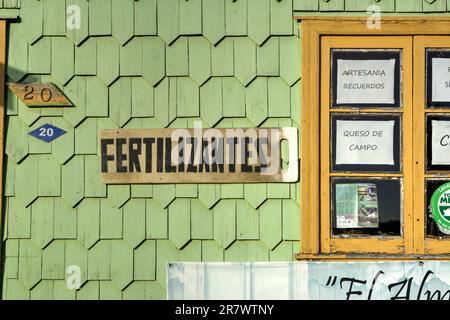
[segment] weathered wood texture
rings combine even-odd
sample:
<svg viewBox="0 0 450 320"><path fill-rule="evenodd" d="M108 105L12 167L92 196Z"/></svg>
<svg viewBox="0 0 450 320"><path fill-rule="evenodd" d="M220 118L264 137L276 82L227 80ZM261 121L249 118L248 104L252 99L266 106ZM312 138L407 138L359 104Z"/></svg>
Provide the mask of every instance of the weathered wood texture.
<svg viewBox="0 0 450 320"><path fill-rule="evenodd" d="M64 94L57 86L52 83L7 83L8 88L12 91L12 93L18 97L23 104L30 107L69 107L73 105Z"/></svg>
<svg viewBox="0 0 450 320"><path fill-rule="evenodd" d="M261 129L226 128L207 130L183 129L126 129L100 130L99 135L101 150L101 174L104 184L127 184L134 183L138 184L183 183L207 183L296 182L298 178L297 146L298 142L297 129L292 128L273 128ZM281 143L284 139L289 143L290 162L287 169L282 170Z"/></svg>

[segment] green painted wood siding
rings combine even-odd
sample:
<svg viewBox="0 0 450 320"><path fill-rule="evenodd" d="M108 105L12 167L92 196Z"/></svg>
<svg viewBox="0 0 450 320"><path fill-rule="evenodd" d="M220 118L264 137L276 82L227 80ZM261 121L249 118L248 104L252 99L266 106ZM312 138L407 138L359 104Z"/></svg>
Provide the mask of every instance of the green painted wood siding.
<svg viewBox="0 0 450 320"><path fill-rule="evenodd" d="M27 108L8 91L6 95L5 223L3 233L4 267L2 290L4 299L165 299L166 262L171 261L289 261L299 249L300 216L298 184L115 185L106 187L100 180L98 130L104 128L136 128L193 127L196 120L208 127L242 127L300 126L300 40L294 14L363 14L369 4L378 4L383 12L404 14L425 12L442 13L447 11L447 2L442 0L357 0L68 0L64 2L57 0L0 0L0 17L5 17L12 8L21 16L21 22L11 20L8 38L7 82L51 81L57 84L76 106L70 110ZM27 134L43 123L50 123L65 130L66 134L48 145ZM66 8L69 4L79 6L81 14L81 30L68 30L65 21ZM66 287L66 267L77 264L81 271L81 289L73 292Z"/></svg>
<svg viewBox="0 0 450 320"><path fill-rule="evenodd" d="M21 1L28 1L26 0L0 0L0 19L16 19L20 14Z"/></svg>

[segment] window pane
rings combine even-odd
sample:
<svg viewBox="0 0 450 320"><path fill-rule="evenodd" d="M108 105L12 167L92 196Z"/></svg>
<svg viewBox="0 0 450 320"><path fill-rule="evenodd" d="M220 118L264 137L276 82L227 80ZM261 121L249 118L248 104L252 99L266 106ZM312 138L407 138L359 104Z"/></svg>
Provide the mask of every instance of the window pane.
<svg viewBox="0 0 450 320"><path fill-rule="evenodd" d="M331 206L332 235L341 237L376 236L400 236L402 233L401 229L402 213L402 183L400 179L374 178L333 178L331 182L332 201Z"/></svg>
<svg viewBox="0 0 450 320"><path fill-rule="evenodd" d="M427 169L428 171L435 170L445 171L450 170L450 116L435 115L427 116L426 131L426 153Z"/></svg>
<svg viewBox="0 0 450 320"><path fill-rule="evenodd" d="M449 77L450 65L450 50L436 49L426 49L426 88L427 106L431 108L446 108L450 107L450 81Z"/></svg>
<svg viewBox="0 0 450 320"><path fill-rule="evenodd" d="M427 237L432 238L450 238L450 230L444 229L437 224L434 219L432 214L431 207L431 198L434 192L442 185L450 181L450 180L446 179L430 179L426 181L426 206L425 211L426 231Z"/></svg>
<svg viewBox="0 0 450 320"><path fill-rule="evenodd" d="M333 114L331 122L331 150L332 158L331 171L338 171L369 172L401 172L401 155L400 151L401 145L401 119L399 115L374 114L368 115L339 115Z"/></svg>
<svg viewBox="0 0 450 320"><path fill-rule="evenodd" d="M400 92L401 83L400 66L400 50L378 49L365 49L357 50L333 49L331 52L331 80L332 86L331 95L332 107L388 107L395 108L400 107L401 103Z"/></svg>

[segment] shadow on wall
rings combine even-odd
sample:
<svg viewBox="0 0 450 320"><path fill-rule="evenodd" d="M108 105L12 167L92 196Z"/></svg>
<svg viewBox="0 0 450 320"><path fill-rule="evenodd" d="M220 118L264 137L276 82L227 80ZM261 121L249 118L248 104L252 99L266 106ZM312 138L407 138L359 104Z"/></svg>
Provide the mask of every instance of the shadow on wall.
<svg viewBox="0 0 450 320"><path fill-rule="evenodd" d="M0 223L0 255L1 259L0 266L0 300L3 300L3 292L4 284L3 282L5 274L6 252L5 248L6 242L6 203L4 195L5 191L6 179L6 153L5 149L8 132L6 129L8 126L7 109L8 111L8 102L6 98L8 89L6 83L14 81L7 77L6 73L27 73L22 70L17 70L11 67L7 68L0 64L0 70L4 70L4 74L0 74L0 81L2 81L1 76L3 76L4 87L3 88L3 101L2 105L4 110L3 117L0 121L0 127L2 130L0 136L0 144L3 148L0 158L2 162L2 182L1 191L2 200L1 198ZM27 77L25 82L29 83L34 82L40 82L40 77L36 75L32 75ZM9 41L6 41L6 60L7 56ZM9 64L7 60L5 65ZM6 34L9 34L8 29Z"/></svg>
<svg viewBox="0 0 450 320"><path fill-rule="evenodd" d="M0 213L1 217L0 222L0 255L1 259L0 266L0 300L3 300L4 279L5 275L6 251L5 249L7 232L6 227L6 212L5 189L7 174L6 176L7 169L6 156L6 142L8 138L8 134L12 134L5 129L8 128L8 121L7 114L10 106L7 97L10 92L8 94L6 83L13 82L20 82L24 83L41 82L41 79L39 75L29 75L24 79L19 79L19 81L14 81L6 75L11 74L27 75L27 71L16 69L12 67L8 67L8 55L10 42L8 39L10 25L8 22L6 33L6 47L5 54L6 66L0 65L0 70L3 70L3 75L0 71L0 81L4 81L3 94L3 108L4 110L3 117L0 127L2 129L0 137L0 144L3 148L2 153L0 158L2 162L2 191L1 208ZM18 18L14 20L10 20L9 22L20 23L22 19Z"/></svg>

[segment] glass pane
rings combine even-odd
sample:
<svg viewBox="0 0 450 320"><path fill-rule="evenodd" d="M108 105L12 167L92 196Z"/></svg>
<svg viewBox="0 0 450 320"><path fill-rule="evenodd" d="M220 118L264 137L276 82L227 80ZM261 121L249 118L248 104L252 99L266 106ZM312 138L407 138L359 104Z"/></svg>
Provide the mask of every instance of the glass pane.
<svg viewBox="0 0 450 320"><path fill-rule="evenodd" d="M401 76L400 71L401 50L383 49L362 49L358 50L352 49L333 49L331 52L331 95L332 107L385 107L396 108L401 106Z"/></svg>
<svg viewBox="0 0 450 320"><path fill-rule="evenodd" d="M450 230L446 230L437 224L433 217L431 207L431 199L434 192L441 186L450 180L446 179L430 179L426 181L426 205L425 212L426 230L426 234L428 238L450 238Z"/></svg>
<svg viewBox="0 0 450 320"><path fill-rule="evenodd" d="M331 170L335 171L370 172L401 172L401 117L398 115L376 114L352 115L341 115L333 114L331 120L331 161L332 159Z"/></svg>
<svg viewBox="0 0 450 320"><path fill-rule="evenodd" d="M431 108L446 108L450 107L450 80L449 76L450 70L450 50L436 49L426 49L426 88L427 106Z"/></svg>
<svg viewBox="0 0 450 320"><path fill-rule="evenodd" d="M427 116L426 131L426 167L428 171L437 170L442 171L446 171L450 170L450 116L436 115Z"/></svg>
<svg viewBox="0 0 450 320"><path fill-rule="evenodd" d="M390 178L333 178L331 182L331 206L332 236L349 237L372 236L400 236L402 233L402 183L400 179Z"/></svg>

